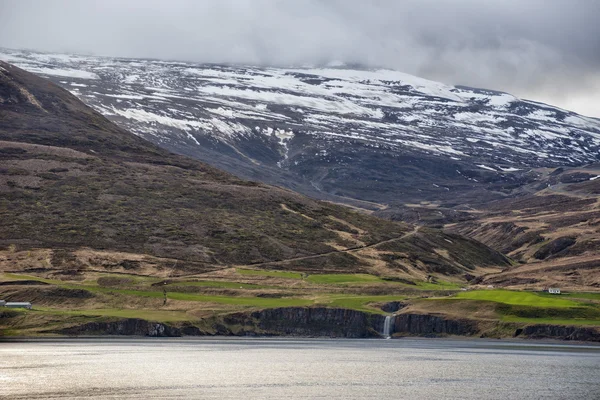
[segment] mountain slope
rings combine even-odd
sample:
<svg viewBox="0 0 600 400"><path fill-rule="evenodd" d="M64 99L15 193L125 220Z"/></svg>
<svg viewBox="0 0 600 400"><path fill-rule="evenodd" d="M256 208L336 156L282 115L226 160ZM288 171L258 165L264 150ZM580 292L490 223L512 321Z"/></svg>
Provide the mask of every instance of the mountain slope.
<svg viewBox="0 0 600 400"><path fill-rule="evenodd" d="M379 337L384 325L384 313L399 312L396 326L412 320L411 327L397 328L403 334L487 334L497 337L518 335L533 324L558 324L528 331L548 336L596 340L600 313L597 293L569 294L573 300L549 299L542 294L481 290L460 290L465 284L503 278L511 271L508 258L473 239L435 229L387 221L261 183L247 182L195 160L172 154L118 127L51 82L0 61L0 298L10 301L32 301L33 309L0 311L0 336L75 335L309 335ZM597 190L583 182L584 190Z"/></svg>
<svg viewBox="0 0 600 400"><path fill-rule="evenodd" d="M439 201L449 206L468 203L480 203L518 193L521 187L536 180L538 176L532 169L537 167L576 166L596 161L600 150L600 121L547 105L520 99L505 93L465 87L453 87L393 71L377 71L336 68L261 68L195 64L191 63L75 56L3 50L0 56L28 70L46 75L112 120L162 147L197 158L242 177L282 185L312 196L376 210L392 205L423 201Z"/></svg>
<svg viewBox="0 0 600 400"><path fill-rule="evenodd" d="M580 168L559 168L542 171L539 181L532 194L515 199L492 202L477 210L470 210L462 221L446 225L446 229L477 239L510 256L522 264L484 278L488 284L533 288L555 286L564 288L585 287L590 289L600 287L600 178L600 166L596 164Z"/></svg>
<svg viewBox="0 0 600 400"><path fill-rule="evenodd" d="M390 274L425 278L427 271L420 259L431 259L438 265L436 273L456 274L507 262L504 258L486 247L466 239L460 239L472 252L445 257L427 248L414 247L411 253L403 256L404 264L415 265L411 272L396 262L381 261L376 244L381 243L410 241L412 227L408 225L388 222L341 207L311 200L288 190L242 180L196 161L167 152L119 128L52 83L5 63L0 63L0 155L1 161L0 190L0 243L20 249L42 248L53 249L56 254L49 259L36 259L28 268L71 266L76 269L77 263L94 267L94 261L77 260L82 249L131 253L166 258L161 267L170 264L180 271L195 272L235 265L257 265L323 272L350 272L370 270L375 267ZM419 235L428 238L445 237L439 230ZM120 269L138 265L138 261L118 264ZM11 258L7 255L6 266L11 269ZM369 257L358 254L363 247ZM319 259L305 257L323 254Z"/></svg>

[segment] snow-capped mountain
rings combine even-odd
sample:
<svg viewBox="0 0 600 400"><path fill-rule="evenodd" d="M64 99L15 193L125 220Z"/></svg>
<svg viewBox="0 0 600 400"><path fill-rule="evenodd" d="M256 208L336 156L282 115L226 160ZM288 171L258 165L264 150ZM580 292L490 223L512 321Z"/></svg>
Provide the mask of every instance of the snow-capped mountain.
<svg viewBox="0 0 600 400"><path fill-rule="evenodd" d="M532 168L582 165L598 161L600 157L600 120L495 91L448 85L389 70L367 70L340 68L268 68L195 64L193 63L38 53L0 49L0 58L32 72L44 75L73 93L104 115L150 141L177 152L198 158L245 177L284 185L314 196L343 201L347 198L390 204L403 201L460 198L466 191L507 192L534 178L528 173Z"/></svg>

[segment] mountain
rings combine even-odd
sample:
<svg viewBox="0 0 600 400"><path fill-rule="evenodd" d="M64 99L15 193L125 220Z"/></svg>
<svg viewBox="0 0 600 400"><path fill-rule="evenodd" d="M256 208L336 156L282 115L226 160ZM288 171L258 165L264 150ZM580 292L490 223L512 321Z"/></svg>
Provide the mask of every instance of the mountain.
<svg viewBox="0 0 600 400"><path fill-rule="evenodd" d="M579 166L597 161L600 153L600 120L586 117L552 106L522 99L497 91L446 85L394 71L338 68L266 68L198 64L182 62L98 57L2 50L0 57L30 71L46 76L119 125L164 148L199 159L241 177L284 186L314 197L374 210L389 209L384 216L398 215L398 207L423 201L438 202L449 207L478 204L516 194L539 177L537 168Z"/></svg>
<svg viewBox="0 0 600 400"><path fill-rule="evenodd" d="M212 270L236 265L313 271L317 273L370 271L376 264L380 273L424 279L428 273L456 274L506 262L503 256L474 241L433 230L418 230L406 224L385 221L339 206L315 201L285 189L242 180L198 161L170 153L118 127L82 103L74 96L44 79L5 63L0 63L0 148L1 172L0 243L22 250L47 249L59 255L46 262L40 259L23 262L27 268L95 266L84 253L86 248L101 252L124 252L120 255L94 254L99 265L102 258L121 257L116 263L118 269L142 268L134 255L128 258L127 253L163 258L155 261L154 269L163 270L170 264L177 274ZM450 241L463 252L449 249L451 256L440 256ZM378 253L387 253L389 261L381 260ZM389 252L399 252L398 257L390 259Z"/></svg>
<svg viewBox="0 0 600 400"><path fill-rule="evenodd" d="M478 241L461 236L461 231L477 236L478 225L454 225L454 232L385 220L338 205L310 199L286 189L243 180L197 160L172 153L122 129L50 81L0 61L0 299L33 302L32 310L0 308L0 336L119 334L155 336L205 335L291 335L341 337L384 337L388 335L467 335L477 337L546 337L597 341L600 312L598 293L576 293L597 283L587 272L580 280L562 280L573 292L558 300L542 293L489 290L488 285L524 285L523 277L535 263L520 265ZM572 190L561 185L577 180L580 192L596 193L596 175L566 169L547 178L557 191ZM543 261L566 249L575 252L577 244L558 239L539 250ZM547 283L550 269L540 269L538 285ZM581 211L588 203L571 201L573 211ZM523 203L518 211L524 214L537 203L531 198L532 206ZM493 246L510 241L480 237ZM577 230L591 240L593 226ZM563 222L576 225L577 214L570 214ZM568 277L587 266L553 276ZM498 216L515 214L498 206ZM489 215L479 211L481 223ZM418 210L434 206L423 203Z"/></svg>

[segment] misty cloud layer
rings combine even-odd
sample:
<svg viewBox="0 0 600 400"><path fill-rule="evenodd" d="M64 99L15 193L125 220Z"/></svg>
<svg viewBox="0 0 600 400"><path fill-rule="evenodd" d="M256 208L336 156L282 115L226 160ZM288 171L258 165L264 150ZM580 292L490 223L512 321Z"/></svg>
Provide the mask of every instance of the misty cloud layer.
<svg viewBox="0 0 600 400"><path fill-rule="evenodd" d="M554 104L589 115L600 116L600 2L592 0L333 0L105 0L96 2L73 0L0 0L0 46L62 52L79 52L113 56L177 59L202 62L283 65L325 64L335 61L395 69L443 82L503 90L520 96Z"/></svg>

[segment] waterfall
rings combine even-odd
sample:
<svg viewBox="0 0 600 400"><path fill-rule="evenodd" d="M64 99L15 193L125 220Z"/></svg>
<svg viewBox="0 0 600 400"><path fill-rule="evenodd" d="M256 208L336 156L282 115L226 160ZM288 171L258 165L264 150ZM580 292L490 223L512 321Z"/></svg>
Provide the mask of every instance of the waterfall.
<svg viewBox="0 0 600 400"><path fill-rule="evenodd" d="M384 325L382 335L386 338L388 339L392 337L391 336L392 320L393 316L386 316L384 323Z"/></svg>

